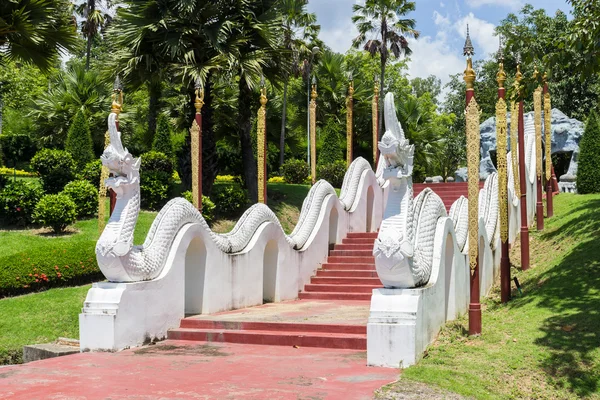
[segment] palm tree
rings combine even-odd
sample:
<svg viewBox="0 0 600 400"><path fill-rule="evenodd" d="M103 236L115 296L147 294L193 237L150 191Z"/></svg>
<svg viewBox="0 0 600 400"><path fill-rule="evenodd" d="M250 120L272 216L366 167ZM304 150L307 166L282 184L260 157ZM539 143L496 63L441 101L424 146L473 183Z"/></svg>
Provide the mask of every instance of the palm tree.
<svg viewBox="0 0 600 400"><path fill-rule="evenodd" d="M81 29L83 35L86 39L86 60L85 67L89 71L92 44L94 39L100 31L105 29L107 25L111 22L112 18L109 12L110 5L110 1L94 0L87 0L74 8L76 13L84 19Z"/></svg>
<svg viewBox="0 0 600 400"><path fill-rule="evenodd" d="M0 1L0 65L4 64L5 60L19 60L30 63L45 71L52 67L59 52L73 51L77 46L77 37L73 20L71 14L71 6L68 0L12 0L10 1Z"/></svg>
<svg viewBox="0 0 600 400"><path fill-rule="evenodd" d="M396 57L403 55L410 55L412 52L408 44L406 37L418 38L419 33L415 28L417 22L413 19L403 18L407 14L415 10L415 2L404 0L366 0L364 5L358 4L353 5L354 14L352 21L357 27L359 34L353 41L354 47L359 48L361 44L365 44L363 48L373 56L380 54L381 66L380 82L385 90L385 69L389 56L390 51ZM380 98L378 135L381 136L383 117L383 100L386 94L382 92ZM375 35L375 39L367 39L370 33Z"/></svg>
<svg viewBox="0 0 600 400"><path fill-rule="evenodd" d="M291 59L289 60L291 73L297 77L300 71L300 64L299 60L307 56L311 53L311 47L309 44L317 41L317 37L321 26L316 24L316 15L313 13L308 13L306 9L309 0L281 0L281 6L283 18L283 47L288 50ZM284 162L285 140L287 104L289 77L287 74L283 78L283 95L282 116L280 140L280 154L279 165L282 166Z"/></svg>

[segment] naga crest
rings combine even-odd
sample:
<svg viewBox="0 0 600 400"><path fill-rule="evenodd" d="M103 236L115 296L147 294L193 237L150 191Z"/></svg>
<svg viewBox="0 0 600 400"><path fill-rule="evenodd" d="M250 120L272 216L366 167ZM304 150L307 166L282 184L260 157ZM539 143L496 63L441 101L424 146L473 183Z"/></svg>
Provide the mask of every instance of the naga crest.
<svg viewBox="0 0 600 400"><path fill-rule="evenodd" d="M139 175L140 159L136 158L123 147L121 139L121 133L117 129L116 122L117 114L111 113L108 119L108 124L110 140L110 144L105 149L101 157L102 164L107 168L113 176L107 180L106 185L112 189L119 193L119 188L123 185L130 185L139 182Z"/></svg>
<svg viewBox="0 0 600 400"><path fill-rule="evenodd" d="M397 118L394 100L394 95L390 92L385 96L384 111L384 117L386 130L379 143L378 147L385 160L387 176L392 170L398 178L412 176L413 167L414 147L405 136L401 125Z"/></svg>

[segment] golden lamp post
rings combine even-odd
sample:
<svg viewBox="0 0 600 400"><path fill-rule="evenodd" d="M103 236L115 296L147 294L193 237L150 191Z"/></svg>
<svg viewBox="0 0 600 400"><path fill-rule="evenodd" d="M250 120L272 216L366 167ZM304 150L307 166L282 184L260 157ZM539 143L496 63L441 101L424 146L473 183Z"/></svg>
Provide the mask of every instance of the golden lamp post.
<svg viewBox="0 0 600 400"><path fill-rule="evenodd" d="M311 92L310 111L310 133L311 163L311 181L314 186L316 179L316 117L316 111L317 105L316 106L317 91L317 84L316 79L313 75L312 82Z"/></svg>
<svg viewBox="0 0 600 400"><path fill-rule="evenodd" d="M201 111L204 104L204 89L199 78L197 78L195 82L195 96L194 105L196 112L190 129L191 145L192 179L192 190L193 204L200 212L202 209L202 116Z"/></svg>
<svg viewBox="0 0 600 400"><path fill-rule="evenodd" d="M353 104L354 86L353 77L351 72L349 72L348 77L349 83L348 92L346 100L347 118L346 124L347 132L347 166L349 167L353 160Z"/></svg>
<svg viewBox="0 0 600 400"><path fill-rule="evenodd" d="M464 79L466 83L466 108L465 112L466 118L467 161L468 179L468 211L469 263L471 271L470 282L469 327L469 335L476 335L481 334L482 326L481 315L478 252L478 213L480 146L480 110L474 95L474 84L476 77L472 64L472 58L474 51L467 25L467 33L463 53L467 58L467 66L464 72Z"/></svg>
<svg viewBox="0 0 600 400"><path fill-rule="evenodd" d="M266 128L266 105L268 101L266 93L265 80L263 75L260 82L260 103L261 105L258 111L257 126L257 149L258 157L257 155L258 170L258 201L263 204L267 204L267 164L266 159L267 151Z"/></svg>
<svg viewBox="0 0 600 400"><path fill-rule="evenodd" d="M501 261L500 265L501 285L501 300L504 304L510 300L510 267L508 243L508 204L507 183L508 179L507 170L507 105L505 100L506 94L506 90L504 84L507 78L503 65L504 58L503 49L503 38L500 36L500 47L498 53L498 64L499 68L496 77L498 84L498 99L496 105L496 127L497 149L498 184L501 244Z"/></svg>

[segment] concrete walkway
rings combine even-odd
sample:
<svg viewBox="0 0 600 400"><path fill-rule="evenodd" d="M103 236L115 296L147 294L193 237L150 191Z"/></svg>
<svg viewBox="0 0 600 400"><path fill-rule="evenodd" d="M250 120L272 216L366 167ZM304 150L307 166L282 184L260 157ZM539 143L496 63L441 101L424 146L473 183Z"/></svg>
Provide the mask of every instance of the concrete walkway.
<svg viewBox="0 0 600 400"><path fill-rule="evenodd" d="M158 344L116 353L86 353L35 362L23 365L0 368L0 399L51 399L55 400L84 399L268 399L371 399L376 388L398 379L398 371L393 369L367 367L365 351L223 343L213 344L168 340Z"/></svg>

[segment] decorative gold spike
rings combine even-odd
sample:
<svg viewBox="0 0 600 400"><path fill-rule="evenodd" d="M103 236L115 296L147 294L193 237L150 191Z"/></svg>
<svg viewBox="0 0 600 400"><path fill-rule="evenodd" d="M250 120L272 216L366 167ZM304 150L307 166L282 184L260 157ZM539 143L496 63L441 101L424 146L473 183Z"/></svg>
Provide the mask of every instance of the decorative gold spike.
<svg viewBox="0 0 600 400"><path fill-rule="evenodd" d="M100 234L102 233L106 224L105 220L106 218L106 203L108 198L106 194L107 194L106 181L109 177L109 171L106 166L102 165L99 186L98 221L98 230ZM105 136L105 148L107 148L110 143L110 136L108 131L106 131Z"/></svg>
<svg viewBox="0 0 600 400"><path fill-rule="evenodd" d="M466 84L467 91L473 91L474 89L474 84L476 77L476 75L472 65L472 59L468 57L467 62L467 66L464 72L464 80Z"/></svg>
<svg viewBox="0 0 600 400"><path fill-rule="evenodd" d="M498 182L499 186L500 220L500 227L501 239L503 243L506 243L508 239L508 213L507 178L507 104L503 98L499 98L496 104L496 126L497 148Z"/></svg>
<svg viewBox="0 0 600 400"><path fill-rule="evenodd" d="M552 162L551 155L551 100L549 90L544 95L544 119L545 141L545 154L546 160L545 164L546 172L546 181L550 181L551 177ZM548 75L544 74L543 79L544 83L546 83L547 76Z"/></svg>
<svg viewBox="0 0 600 400"><path fill-rule="evenodd" d="M504 88L504 84L507 78L507 76L504 70L503 64L501 61L499 64L499 70L496 76L496 79L498 83L499 88L502 89Z"/></svg>
<svg viewBox="0 0 600 400"><path fill-rule="evenodd" d="M190 129L191 147L192 181L192 188L193 204L197 209L201 209L200 199L199 176L199 153L201 138L201 129L195 118Z"/></svg>
<svg viewBox="0 0 600 400"><path fill-rule="evenodd" d="M538 179L541 179L543 169L542 162L543 157L542 156L542 90L543 90L541 86L537 87L533 93L534 111L534 118L536 146L536 170ZM537 67L536 69L536 76L537 74Z"/></svg>
<svg viewBox="0 0 600 400"><path fill-rule="evenodd" d="M347 151L347 166L349 167L352 162L353 158L353 146L352 148L353 140L353 104L354 84L352 80L349 83L348 93L346 101L347 115Z"/></svg>
<svg viewBox="0 0 600 400"><path fill-rule="evenodd" d="M266 195L266 120L266 105L268 101L266 94L266 88L262 85L260 97L260 103L261 105L258 111L257 126L257 151L258 155L257 159L258 165L258 201L261 203L266 204L267 200Z"/></svg>
<svg viewBox="0 0 600 400"><path fill-rule="evenodd" d="M472 270L475 269L478 263L478 212L480 147L480 118L481 112L474 96L469 102L465 110L466 120L467 158L468 180L468 197L469 245L469 263Z"/></svg>
<svg viewBox="0 0 600 400"><path fill-rule="evenodd" d="M379 110L378 106L379 102L379 87L377 79L374 86L374 94L372 102L372 125L373 147L373 160L376 169L377 158L378 144L378 121L379 115L378 110Z"/></svg>
<svg viewBox="0 0 600 400"><path fill-rule="evenodd" d="M514 183L514 191L517 197L521 196L519 176L518 151L518 126L519 122L518 115L518 105L515 101L511 101L511 115L510 138L511 148L512 168Z"/></svg>
<svg viewBox="0 0 600 400"><path fill-rule="evenodd" d="M311 179L313 185L316 181L316 160L317 162L316 153L316 112L317 104L316 106L317 90L316 82L313 76L312 90L311 88L310 114L310 129L311 151Z"/></svg>

